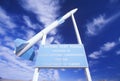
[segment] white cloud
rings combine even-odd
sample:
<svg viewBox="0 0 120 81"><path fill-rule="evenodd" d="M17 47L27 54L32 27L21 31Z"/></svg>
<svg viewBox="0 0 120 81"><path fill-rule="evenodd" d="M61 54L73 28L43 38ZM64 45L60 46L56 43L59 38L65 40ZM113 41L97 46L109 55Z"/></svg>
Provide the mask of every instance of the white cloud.
<svg viewBox="0 0 120 81"><path fill-rule="evenodd" d="M0 48L0 73L1 71L0 75L1 77L9 79L24 79L22 80L26 79L24 80L29 79L30 79L32 75L33 71L33 67L28 65L28 63L29 63L31 62L27 62L19 59L14 55L12 50L9 48L4 46L0 46L1 50ZM18 76L20 77L15 77ZM24 74L26 75L23 75Z"/></svg>
<svg viewBox="0 0 120 81"><path fill-rule="evenodd" d="M56 20L56 19L59 15L59 12L58 12L60 8L59 1L60 0L46 0L48 1L44 0L33 0L35 1L31 0L27 0L27 1L22 0L22 7L27 10L32 12L32 13L36 14L36 18L40 21L38 22L42 22L44 25L46 27L52 23L52 22ZM32 24L29 18L25 16L24 19L26 24L30 27L34 25L35 24ZM53 40L57 43L59 43L59 40L55 39L55 37L51 36L47 39L48 44L49 43L53 42ZM57 31L57 29L54 29L48 34L52 35L56 35Z"/></svg>
<svg viewBox="0 0 120 81"><path fill-rule="evenodd" d="M25 1L23 0L23 6L22 4L23 8L24 8L30 11L31 11L37 15L38 20L44 24L46 25L44 26L46 26L53 22L58 16L58 11L60 7L59 4L59 0L46 0L48 1L44 0L36 0L32 1L34 0Z"/></svg>
<svg viewBox="0 0 120 81"><path fill-rule="evenodd" d="M47 37L46 44L49 44L53 42L54 41L54 37L52 36L48 38Z"/></svg>
<svg viewBox="0 0 120 81"><path fill-rule="evenodd" d="M110 50L117 45L116 44L115 42L108 42L104 44L101 48L101 50L105 51L109 51Z"/></svg>
<svg viewBox="0 0 120 81"><path fill-rule="evenodd" d="M6 27L10 29L12 29L16 27L16 25L13 21L10 16L8 16L6 12L5 13L5 9L4 11L0 6L0 20L1 24L0 25L3 25L1 26L2 28ZM5 27L2 27L3 26Z"/></svg>
<svg viewBox="0 0 120 81"><path fill-rule="evenodd" d="M33 28L32 22L31 22L29 17L27 16L23 16L23 18L25 22L25 23L28 27Z"/></svg>
<svg viewBox="0 0 120 81"><path fill-rule="evenodd" d="M13 41L13 38L9 37L10 36L5 36L4 39L4 41L7 41L5 42L9 41Z"/></svg>
<svg viewBox="0 0 120 81"><path fill-rule="evenodd" d="M10 62L6 62L2 60L0 60L0 73L1 71L0 76L7 79L11 79L22 80L31 80L33 75L33 72L25 69L22 67L20 67L20 66L9 61Z"/></svg>
<svg viewBox="0 0 120 81"><path fill-rule="evenodd" d="M91 22L86 25L87 27L87 34L90 35L97 35L97 34L104 26L106 22L106 20L103 15L101 15L97 18L94 18L92 22Z"/></svg>
<svg viewBox="0 0 120 81"><path fill-rule="evenodd" d="M83 69L75 69L74 72L77 73L81 71Z"/></svg>
<svg viewBox="0 0 120 81"><path fill-rule="evenodd" d="M120 0L109 0L110 3L116 3Z"/></svg>
<svg viewBox="0 0 120 81"><path fill-rule="evenodd" d="M85 79L81 79L81 78L76 81L87 81Z"/></svg>
<svg viewBox="0 0 120 81"><path fill-rule="evenodd" d="M89 61L89 65L90 67L95 65L99 63L97 60L91 61L93 60ZM96 69L93 69L92 72L96 72Z"/></svg>
<svg viewBox="0 0 120 81"><path fill-rule="evenodd" d="M93 21L86 24L87 29L86 33L88 34L86 35L95 36L96 35L103 30L103 27L104 29L106 25L112 22L118 18L120 17L120 12L117 13L112 16L108 18L105 18L105 15L101 15L98 17L93 19Z"/></svg>
<svg viewBox="0 0 120 81"><path fill-rule="evenodd" d="M120 55L120 50L119 50L115 52L117 53L115 54Z"/></svg>
<svg viewBox="0 0 120 81"><path fill-rule="evenodd" d="M103 56L103 53L111 50L117 45L118 45L118 42L108 42L104 44L102 45L104 46L100 47L101 48L97 51L95 51L88 56L93 59L98 59Z"/></svg>
<svg viewBox="0 0 120 81"><path fill-rule="evenodd" d="M61 36L59 35L55 35L54 39L55 37L54 43L56 44L60 44L63 40Z"/></svg>
<svg viewBox="0 0 120 81"><path fill-rule="evenodd" d="M7 79L11 79L24 80L32 80L34 70L34 66L33 64L35 63L29 62L31 61L21 59L17 57L14 55L12 50L6 47L2 46L0 46L1 50L0 48L0 73L1 71L0 76ZM54 81L58 81L60 78L58 70L51 69L45 70L47 69L43 70L45 69L40 69L41 73L40 71L40 77L39 75L40 80L38 81L49 80Z"/></svg>
<svg viewBox="0 0 120 81"><path fill-rule="evenodd" d="M14 44L13 44L13 38L12 35L9 35L8 33L12 33L14 30L13 28L16 28L16 24L13 22L13 19L9 16L9 14L7 14L7 12L3 8L0 7L0 33L4 37L2 38L2 43L1 43L1 46L3 46L3 48L0 49L3 49L5 52L6 50L4 50L5 47L3 45L13 48L14 46L13 46ZM10 51L7 52L10 53ZM6 48L7 48L7 47ZM8 48L9 49L9 48Z"/></svg>
<svg viewBox="0 0 120 81"><path fill-rule="evenodd" d="M100 51L96 51L90 54L89 57L93 59L98 59L102 53L101 50Z"/></svg>
<svg viewBox="0 0 120 81"><path fill-rule="evenodd" d="M12 50L9 48L1 45L0 48L0 55L3 55L4 53L7 54L5 53L10 54L12 53Z"/></svg>
<svg viewBox="0 0 120 81"><path fill-rule="evenodd" d="M54 80L56 81L60 80L60 76L58 70L54 70L54 75L52 76L56 79Z"/></svg>
<svg viewBox="0 0 120 81"><path fill-rule="evenodd" d="M59 81L60 79L59 73L58 70L52 69L45 69L47 70L42 69L41 68L40 73L39 81Z"/></svg>
<svg viewBox="0 0 120 81"><path fill-rule="evenodd" d="M33 23L29 17L30 16L23 16L24 21L22 21L21 20L22 24L24 22L25 26L24 25L20 26L16 26L18 25L14 23L12 18L7 13L6 11L1 8L0 9L0 22L3 24L0 24L0 34L4 35L2 42L0 42L0 76L4 78L11 79L18 79L27 80L31 80L33 75L34 70L34 66L32 62L25 60L23 60L17 57L13 54L14 43L13 42L15 34L16 34L16 36L20 37L27 40L33 36L34 34L35 36L35 31L39 26L40 28L39 24ZM60 6L59 5L59 1L57 0L38 0L31 0L25 1L23 0L24 5L22 6L26 9L30 11L31 11L37 15L37 19L41 22L46 26L48 25L55 20L58 16L58 11ZM56 80L60 79L58 70L40 70L40 78L47 80ZM52 41L57 41L55 42L59 43L59 40L55 39L57 40L54 39L54 35L56 34L57 30L53 30L51 34L53 34L52 35L49 40L50 44ZM7 32L10 29L17 28L15 27L19 27L19 30L13 30L9 33L12 33L12 35L8 35ZM28 27L25 27L26 25ZM2 43L3 41L4 43L4 44ZM3 28L4 26L4 30ZM20 32L21 31L23 32Z"/></svg>
<svg viewBox="0 0 120 81"><path fill-rule="evenodd" d="M18 61L16 57L13 53L13 52L14 51L9 48L4 46L0 46L1 50L0 48L0 55L4 57L10 62L20 65L20 66L25 68L31 70L31 67L26 66L26 64L25 64L21 62L19 62L23 60Z"/></svg>
<svg viewBox="0 0 120 81"><path fill-rule="evenodd" d="M65 69L59 69L64 72L65 71L67 70Z"/></svg>
<svg viewBox="0 0 120 81"><path fill-rule="evenodd" d="M35 31L28 29L26 33L26 35L25 39L27 39L27 40L31 38L35 35Z"/></svg>
<svg viewBox="0 0 120 81"><path fill-rule="evenodd" d="M119 43L120 41L120 36L119 38Z"/></svg>
<svg viewBox="0 0 120 81"><path fill-rule="evenodd" d="M4 40L5 43L3 44L12 48L16 47L15 46L13 40L14 42L13 38L9 37L10 36L5 36L3 40Z"/></svg>
<svg viewBox="0 0 120 81"><path fill-rule="evenodd" d="M5 35L7 33L5 32L6 30L1 27L0 28L0 33L1 35Z"/></svg>
<svg viewBox="0 0 120 81"><path fill-rule="evenodd" d="M23 18L25 22L24 22L27 26L28 27L33 29L37 29L39 27L43 28L38 24L36 23L32 23L32 22L29 17L30 16L23 16Z"/></svg>
<svg viewBox="0 0 120 81"><path fill-rule="evenodd" d="M116 19L120 17L120 12L119 12L115 14L109 18L108 18L106 22L107 22L107 24L110 22L112 22L116 20Z"/></svg>

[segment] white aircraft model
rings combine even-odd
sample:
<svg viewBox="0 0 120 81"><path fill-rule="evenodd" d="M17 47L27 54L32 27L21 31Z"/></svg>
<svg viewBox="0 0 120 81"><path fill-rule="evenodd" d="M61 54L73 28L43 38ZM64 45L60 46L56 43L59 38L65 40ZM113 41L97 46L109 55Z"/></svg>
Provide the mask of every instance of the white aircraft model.
<svg viewBox="0 0 120 81"><path fill-rule="evenodd" d="M47 27L46 27L33 37L31 39L27 41L20 39L16 39L15 41L16 47L15 51L14 51L16 55L21 57L25 59L32 60L33 60L33 58L34 50L32 46L38 42L40 39L41 41L41 37L42 38L44 34L48 34L51 30L55 28L59 25L61 24L68 18L78 10L77 8L76 8L72 10L67 13L59 19L55 21Z"/></svg>

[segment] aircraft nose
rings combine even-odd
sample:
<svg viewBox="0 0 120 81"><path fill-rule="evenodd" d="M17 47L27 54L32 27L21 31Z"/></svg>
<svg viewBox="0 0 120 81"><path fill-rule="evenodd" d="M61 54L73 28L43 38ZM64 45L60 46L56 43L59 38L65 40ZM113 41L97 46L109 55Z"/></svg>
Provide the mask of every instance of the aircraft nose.
<svg viewBox="0 0 120 81"><path fill-rule="evenodd" d="M73 15L78 9L79 8L76 8L72 10Z"/></svg>

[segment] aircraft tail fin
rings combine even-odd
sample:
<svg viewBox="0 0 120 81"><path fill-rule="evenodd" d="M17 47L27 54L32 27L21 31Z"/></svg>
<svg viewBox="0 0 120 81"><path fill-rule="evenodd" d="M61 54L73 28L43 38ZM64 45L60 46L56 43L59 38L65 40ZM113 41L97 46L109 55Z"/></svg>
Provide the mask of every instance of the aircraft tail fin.
<svg viewBox="0 0 120 81"><path fill-rule="evenodd" d="M29 42L28 44L25 40L19 39L17 39L13 42L15 42L15 47L16 45L15 52L15 53L18 57L17 53L21 51L23 49L25 49L23 48L29 44ZM31 48L24 53L25 54L20 55L21 58L28 60L33 60L35 55L35 53L33 47L31 47Z"/></svg>

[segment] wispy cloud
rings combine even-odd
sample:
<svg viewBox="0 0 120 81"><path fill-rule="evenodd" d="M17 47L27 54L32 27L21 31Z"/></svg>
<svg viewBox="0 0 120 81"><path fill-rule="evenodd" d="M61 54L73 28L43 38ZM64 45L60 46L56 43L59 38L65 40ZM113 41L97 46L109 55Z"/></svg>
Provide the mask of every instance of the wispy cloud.
<svg viewBox="0 0 120 81"><path fill-rule="evenodd" d="M88 34L86 35L93 36L100 34L98 33L100 32L105 28L107 24L109 24L114 21L119 17L120 17L120 12L117 13L112 16L108 18L105 18L105 15L101 15L96 18L93 19L93 21L86 24L87 29L86 33Z"/></svg>
<svg viewBox="0 0 120 81"><path fill-rule="evenodd" d="M98 59L102 53L101 54L101 50L97 51L95 51L88 56L93 59Z"/></svg>
<svg viewBox="0 0 120 81"><path fill-rule="evenodd" d="M17 57L14 55L12 50L7 47L3 46L0 46L1 50L0 48L0 73L1 71L0 76L3 78L10 79L14 79L19 80L17 79L22 80L32 80L34 69L34 65L33 65L34 63L30 61L21 59ZM54 69L47 70L41 69L40 76L39 75L40 80L38 81L49 80L56 81L60 79L59 73L58 70L54 70Z"/></svg>
<svg viewBox="0 0 120 81"><path fill-rule="evenodd" d="M101 30L104 26L105 24L105 20L104 16L100 15L98 18L92 19L94 20L86 25L87 27L87 34L90 35L97 35L97 32Z"/></svg>
<svg viewBox="0 0 120 81"><path fill-rule="evenodd" d="M119 43L120 41L120 36L119 38Z"/></svg>
<svg viewBox="0 0 120 81"><path fill-rule="evenodd" d="M42 28L39 24L35 23L33 23L29 17L30 16L23 16L24 22L27 27L35 30L36 29L39 27Z"/></svg>
<svg viewBox="0 0 120 81"><path fill-rule="evenodd" d="M31 79L29 78L33 75L30 73L33 73L33 67L28 65L29 62L18 59L13 53L13 51L9 48L4 46L0 46L1 50L0 48L0 73L1 71L0 75L1 77L9 79ZM26 76L23 75L24 73L25 75ZM20 77L15 77L18 76Z"/></svg>
<svg viewBox="0 0 120 81"><path fill-rule="evenodd" d="M14 79L19 80L17 79L22 80L31 80L32 78L33 73L32 75L33 72L30 71L25 69L22 67L21 67L18 65L11 62L5 62L4 60L0 60L1 61L0 64L1 65L0 68L1 69L0 72L1 72L0 75L2 78L10 79Z"/></svg>
<svg viewBox="0 0 120 81"><path fill-rule="evenodd" d="M16 25L10 17L11 16L8 16L6 12L0 7L0 22L1 28L3 26L7 28L12 29L16 27ZM5 22L4 23L4 21L5 21Z"/></svg>
<svg viewBox="0 0 120 81"><path fill-rule="evenodd" d="M33 64L35 63L25 60L21 59L15 56L14 52L13 54L13 50L15 47L14 42L13 42L15 38L14 36L18 36L24 39L28 39L27 40L33 36L34 34L35 36L35 32L34 30L38 29L36 28L41 26L35 23L32 23L32 22L28 16L23 16L24 21L22 22L26 24L20 25L20 26L16 24L13 23L14 19L9 16L9 15L4 9L0 8L0 14L1 12L0 16L1 20L0 21L0 36L2 35L3 38L1 42L0 40L0 73L1 71L0 76L7 79L14 79L27 80L31 80L33 76L34 69L34 65ZM59 79L59 74L57 70L53 70L49 71L45 71L45 73L42 72L40 75L41 76L45 76L41 78L43 79L44 77L47 81L49 76L49 80L54 80L52 79L56 80ZM9 30L14 28L18 28L19 27L19 30L22 30L22 32L18 31L17 29L11 30L12 31L8 33ZM8 34L11 33L11 35Z"/></svg>
<svg viewBox="0 0 120 81"><path fill-rule="evenodd" d="M109 2L113 4L114 3L116 3L120 0L109 0Z"/></svg>
<svg viewBox="0 0 120 81"><path fill-rule="evenodd" d="M76 80L73 81L87 81L87 79L85 78L80 78ZM93 78L92 80L94 81Z"/></svg>
<svg viewBox="0 0 120 81"><path fill-rule="evenodd" d="M35 14L37 19L38 19L38 21L44 24L44 27L46 27L52 23L52 22L56 20L56 19L59 15L59 11L60 7L59 2L60 4L59 0L46 0L48 1L44 0L33 0L35 1L31 0L27 1L22 0L22 7L26 10L30 11ZM49 43L52 42L57 43L55 42L60 43L58 40L58 39L55 38L54 35L56 35L57 31L55 28L54 30L50 32L51 36L48 37L47 41L49 41ZM28 17L24 17L24 18L26 22L25 22L28 26L32 27L30 26L33 26L31 23L29 18Z"/></svg>
<svg viewBox="0 0 120 81"><path fill-rule="evenodd" d="M67 70L63 68L64 69L59 69L64 72L65 71Z"/></svg>
<svg viewBox="0 0 120 81"><path fill-rule="evenodd" d="M91 59L89 62L89 66L91 67L99 63L97 60L92 61ZM98 70L94 69L93 68L92 72L96 72ZM94 57L93 56L93 58L94 58ZM96 60L96 57L95 58Z"/></svg>
<svg viewBox="0 0 120 81"><path fill-rule="evenodd" d="M23 0L23 6L22 4L23 8L24 8L30 11L31 11L37 15L37 19L44 24L46 25L44 26L46 26L53 22L58 16L58 11L60 7L59 4L59 0L46 0L48 1L42 0L36 0L32 1L34 0L25 1Z"/></svg>
<svg viewBox="0 0 120 81"><path fill-rule="evenodd" d="M115 52L117 53L115 54L120 55L120 50L119 50Z"/></svg>
<svg viewBox="0 0 120 81"><path fill-rule="evenodd" d="M76 80L79 81L84 81L86 80L80 79Z"/></svg>
<svg viewBox="0 0 120 81"><path fill-rule="evenodd" d="M116 46L119 44L119 40L116 42L108 42L104 44L103 43L103 47L102 45L98 51L95 51L93 52L88 56L93 59L98 59L103 56L104 52L107 52L111 50Z"/></svg>
<svg viewBox="0 0 120 81"><path fill-rule="evenodd" d="M1 35L4 36L8 34L8 30L12 30L13 32L13 30L16 26L16 23L15 25L14 21L7 13L4 9L0 7L0 37Z"/></svg>
<svg viewBox="0 0 120 81"><path fill-rule="evenodd" d="M53 76L55 80L56 81L60 80L60 76L58 70L54 70L54 72Z"/></svg>
<svg viewBox="0 0 120 81"><path fill-rule="evenodd" d="M105 51L109 51L110 50L114 47L115 47L117 43L113 42L108 42L104 44L102 48L101 46L101 50Z"/></svg>
<svg viewBox="0 0 120 81"><path fill-rule="evenodd" d="M35 31L34 31L30 29L28 29L26 33L26 35L25 39L27 39L27 40L34 36L36 34Z"/></svg>
<svg viewBox="0 0 120 81"><path fill-rule="evenodd" d="M1 27L0 28L0 33L1 35L5 35L6 33L5 32L6 30Z"/></svg>
<svg viewBox="0 0 120 81"><path fill-rule="evenodd" d="M58 70L50 69L45 69L47 70L42 69L41 71L40 69L40 74L39 81L59 81L60 79L59 73Z"/></svg>
<svg viewBox="0 0 120 81"><path fill-rule="evenodd" d="M19 37L23 39L29 39L34 35L35 35L37 29L41 29L44 27L41 27L39 23L32 22L31 18L27 15L17 16L18 18L18 21L14 20L14 17L10 16L10 14L2 8L0 6L0 37L3 37L2 41L0 41L0 77L6 78L9 79L15 79L30 80L32 79L34 70L34 63L27 60L24 60L19 58L14 55L13 50L15 47L14 42L13 42L16 37ZM58 12L60 7L59 2L59 0L47 0L49 1L43 0L34 0L24 1L25 0L21 1L25 4L21 5L27 10L28 10L35 14L38 21L43 23L46 26L53 22L58 16L59 14ZM52 80L56 81L60 79L59 73L58 70L53 70L55 69L49 70L44 70L42 69L40 73L40 77L39 78L43 80ZM52 42L59 43L60 43L60 35L56 34L57 30L54 30L49 36L47 41L50 43ZM23 19L23 21L19 20L19 19ZM17 23L13 22L16 21Z"/></svg>

